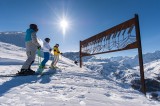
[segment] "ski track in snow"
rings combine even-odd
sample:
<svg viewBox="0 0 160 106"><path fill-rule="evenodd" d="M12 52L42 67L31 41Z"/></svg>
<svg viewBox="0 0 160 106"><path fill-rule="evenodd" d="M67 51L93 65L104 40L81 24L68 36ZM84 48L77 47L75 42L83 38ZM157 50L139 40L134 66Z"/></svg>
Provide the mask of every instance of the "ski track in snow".
<svg viewBox="0 0 160 106"><path fill-rule="evenodd" d="M0 106L159 106L159 102L149 100L141 93L132 89L130 86L124 84L110 79L106 79L94 71L91 70L84 67L80 68L74 64L74 62L64 57L60 57L60 62L59 60L58 67L62 68L57 70L57 71L54 75L34 76L7 77L0 77ZM11 74L16 73L21 68L22 64L25 60L26 56L24 50L23 52L19 50L17 54L4 48L1 48L3 52L0 52L0 75ZM37 70L38 66L37 60L32 67L35 70ZM51 62L50 60L47 64L49 65ZM47 69L44 71L48 71ZM19 47L14 47L17 48Z"/></svg>

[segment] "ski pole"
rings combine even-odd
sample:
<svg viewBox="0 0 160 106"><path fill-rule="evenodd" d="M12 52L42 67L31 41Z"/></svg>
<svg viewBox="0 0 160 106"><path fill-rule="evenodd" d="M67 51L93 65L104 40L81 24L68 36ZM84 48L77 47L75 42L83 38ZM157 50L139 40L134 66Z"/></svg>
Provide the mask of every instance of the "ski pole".
<svg viewBox="0 0 160 106"><path fill-rule="evenodd" d="M37 56L38 58L38 66L39 64L39 55Z"/></svg>
<svg viewBox="0 0 160 106"><path fill-rule="evenodd" d="M39 48L38 50L38 64L40 67L41 59L41 53Z"/></svg>
<svg viewBox="0 0 160 106"><path fill-rule="evenodd" d="M61 61L62 59L62 53L61 55Z"/></svg>
<svg viewBox="0 0 160 106"><path fill-rule="evenodd" d="M61 52L59 58L60 56L60 60L62 60L62 54Z"/></svg>
<svg viewBox="0 0 160 106"><path fill-rule="evenodd" d="M38 66L39 64L39 59L40 61L39 56L39 48L38 51Z"/></svg>

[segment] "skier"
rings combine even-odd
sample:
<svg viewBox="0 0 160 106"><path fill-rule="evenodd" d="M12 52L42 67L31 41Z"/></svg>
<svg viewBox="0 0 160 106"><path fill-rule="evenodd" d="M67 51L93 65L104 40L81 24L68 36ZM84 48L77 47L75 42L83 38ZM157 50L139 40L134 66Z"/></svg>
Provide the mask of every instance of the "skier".
<svg viewBox="0 0 160 106"><path fill-rule="evenodd" d="M49 38L45 38L43 42L43 45L42 49L44 53L44 60L42 61L40 66L38 67L43 69L46 68L45 65L48 60L49 60L50 54L50 53L52 50L49 44L50 40Z"/></svg>
<svg viewBox="0 0 160 106"><path fill-rule="evenodd" d="M75 59L74 63L77 65L78 65L78 63Z"/></svg>
<svg viewBox="0 0 160 106"><path fill-rule="evenodd" d="M59 54L63 54L61 53L60 52L58 46L59 48L59 44L56 44L53 49L54 53L54 59L51 64L51 68L57 68L57 66L56 65L59 60Z"/></svg>
<svg viewBox="0 0 160 106"><path fill-rule="evenodd" d="M30 28L26 30L25 41L26 49L27 59L23 65L20 72L17 73L20 74L25 74L23 75L33 74L36 72L31 69L31 67L32 63L33 64L35 59L37 47L39 50L41 47L37 40L37 38L36 34L38 30L38 28L36 24L30 24L29 28L30 26Z"/></svg>

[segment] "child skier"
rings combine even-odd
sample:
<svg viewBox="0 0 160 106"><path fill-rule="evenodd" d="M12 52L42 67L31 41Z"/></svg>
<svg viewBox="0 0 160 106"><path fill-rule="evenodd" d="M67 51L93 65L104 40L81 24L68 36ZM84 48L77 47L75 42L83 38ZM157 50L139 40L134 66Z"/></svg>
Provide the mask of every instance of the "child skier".
<svg viewBox="0 0 160 106"><path fill-rule="evenodd" d="M59 44L56 44L53 49L54 53L54 59L52 63L51 64L51 68L56 68L57 66L56 65L59 60L59 54L63 54L61 53L60 52L58 46L59 48Z"/></svg>
<svg viewBox="0 0 160 106"><path fill-rule="evenodd" d="M33 74L36 72L34 71L30 68L31 66L34 62L36 54L37 48L40 49L41 47L37 40L37 38L36 34L38 30L38 28L36 24L30 24L30 28L28 29L27 29L25 37L25 41L26 49L27 59L23 65L20 72L17 73L21 75L21 74L26 75Z"/></svg>
<svg viewBox="0 0 160 106"><path fill-rule="evenodd" d="M42 49L44 53L44 59L41 63L39 67L40 68L44 69L45 67L46 69L45 65L48 60L49 60L50 54L50 53L52 50L49 44L50 40L49 38L45 38L43 42L43 46Z"/></svg>

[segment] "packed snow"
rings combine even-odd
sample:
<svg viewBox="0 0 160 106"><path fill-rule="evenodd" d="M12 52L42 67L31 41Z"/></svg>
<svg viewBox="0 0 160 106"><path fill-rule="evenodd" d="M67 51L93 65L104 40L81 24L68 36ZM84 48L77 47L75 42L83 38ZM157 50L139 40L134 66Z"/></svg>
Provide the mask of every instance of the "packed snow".
<svg viewBox="0 0 160 106"><path fill-rule="evenodd" d="M107 65L107 63L103 61L99 62L95 62L85 63L86 65L81 68L74 63L74 61L60 55L60 60L58 64L59 69L57 69L56 73L52 75L36 76L30 76L8 77L0 77L0 106L159 106L159 102L149 99L142 94L142 93L138 91L133 89L128 83L125 83L118 81L117 82L113 76L112 78L111 69L114 71L115 68L114 65L119 64L115 62L109 62L109 60ZM25 49L17 46L5 43L0 42L0 75L4 75L16 73L21 67L26 58ZM155 64L146 64L146 69L148 72L151 71L150 67L158 73L156 66L160 64L160 61L156 62L155 60ZM99 72L102 67L101 64L106 64L106 68L111 72L105 73L105 74L109 76L103 76ZM32 67L32 69L37 70L38 66L38 57L36 57L36 61ZM51 62L50 60L47 64L49 66ZM54 71L52 70L46 69L45 71ZM111 67L109 64L114 64ZM118 68L124 68L123 66Z"/></svg>

